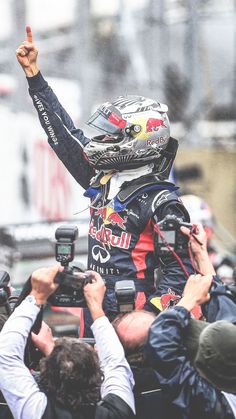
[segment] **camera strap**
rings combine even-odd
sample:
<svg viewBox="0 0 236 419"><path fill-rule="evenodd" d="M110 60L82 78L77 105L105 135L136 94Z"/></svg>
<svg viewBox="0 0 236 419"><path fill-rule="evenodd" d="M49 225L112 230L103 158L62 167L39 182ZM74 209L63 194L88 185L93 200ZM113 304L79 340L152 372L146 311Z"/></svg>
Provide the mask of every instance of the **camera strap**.
<svg viewBox="0 0 236 419"><path fill-rule="evenodd" d="M160 228L158 224L154 224L154 229L165 245L175 258L178 262L182 269L187 279L188 279L190 275L184 265L181 259L178 255L166 240L163 234L162 233Z"/></svg>

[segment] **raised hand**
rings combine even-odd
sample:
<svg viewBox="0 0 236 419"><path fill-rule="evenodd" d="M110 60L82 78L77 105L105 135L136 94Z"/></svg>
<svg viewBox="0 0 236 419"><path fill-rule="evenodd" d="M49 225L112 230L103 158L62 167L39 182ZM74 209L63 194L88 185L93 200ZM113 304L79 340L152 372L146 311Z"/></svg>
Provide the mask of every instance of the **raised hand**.
<svg viewBox="0 0 236 419"><path fill-rule="evenodd" d="M212 283L212 274L206 275L191 275L187 281L183 292L183 296L179 302L178 302L177 306L184 306L187 310L191 311L195 306L203 304L210 299L210 295L209 291Z"/></svg>
<svg viewBox="0 0 236 419"><path fill-rule="evenodd" d="M189 229L183 226L180 228L182 233L183 233L189 237L190 241L191 248L194 254L198 267L200 271L203 275L210 274L215 275L215 270L208 254L207 247L207 236L205 231L203 227L199 222L197 225L196 223L196 230L194 233L190 233Z"/></svg>
<svg viewBox="0 0 236 419"><path fill-rule="evenodd" d="M37 74L39 70L37 65L37 61L38 51L33 41L33 35L32 30L30 26L26 26L26 40L17 48L16 52L16 56L19 63L22 67L27 77L31 77Z"/></svg>
<svg viewBox="0 0 236 419"><path fill-rule="evenodd" d="M62 271L64 268L60 265L56 265L48 268L42 268L38 269L32 273L31 278L32 290L29 295L33 295L36 298L37 304L44 304L49 296L58 288L59 284L55 283L54 280L56 276L57 273Z"/></svg>
<svg viewBox="0 0 236 419"><path fill-rule="evenodd" d="M102 306L105 293L106 289L104 281L98 273L93 271L87 271L86 274L89 274L92 278L92 282L84 286L84 295L93 320L95 320L99 317L103 316L104 314Z"/></svg>
<svg viewBox="0 0 236 419"><path fill-rule="evenodd" d="M190 229L183 226L180 227L181 232L188 236L190 240L192 251L193 249L194 254L202 251L203 250L207 250L207 236L202 224L198 223L197 225L196 223L195 230L197 230L193 233L191 233Z"/></svg>
<svg viewBox="0 0 236 419"><path fill-rule="evenodd" d="M42 322L41 328L38 334L36 334L32 332L31 335L32 340L36 347L46 356L50 355L54 347L54 340L52 334L51 328L43 321Z"/></svg>

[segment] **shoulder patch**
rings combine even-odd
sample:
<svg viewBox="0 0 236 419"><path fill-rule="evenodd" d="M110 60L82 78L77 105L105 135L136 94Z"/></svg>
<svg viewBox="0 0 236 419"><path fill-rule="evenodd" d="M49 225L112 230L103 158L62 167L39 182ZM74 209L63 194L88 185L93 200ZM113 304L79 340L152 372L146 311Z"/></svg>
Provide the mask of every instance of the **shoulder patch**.
<svg viewBox="0 0 236 419"><path fill-rule="evenodd" d="M170 196L172 192L171 192L168 190L163 190L161 191L155 195L155 196L152 203L152 212L155 212L156 209L165 202L169 201L168 200L169 194Z"/></svg>

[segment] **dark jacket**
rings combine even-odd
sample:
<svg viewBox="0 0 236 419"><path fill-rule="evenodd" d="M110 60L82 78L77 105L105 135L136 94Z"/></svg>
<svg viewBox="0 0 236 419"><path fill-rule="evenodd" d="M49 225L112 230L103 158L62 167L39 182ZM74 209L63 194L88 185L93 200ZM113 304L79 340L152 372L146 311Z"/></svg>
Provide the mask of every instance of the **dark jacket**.
<svg viewBox="0 0 236 419"><path fill-rule="evenodd" d="M181 419L231 419L235 417L227 401L221 392L215 389L212 385L202 378L191 364L187 357L187 352L183 342L184 329L188 326L190 318L190 314L185 308L177 306L162 313L155 319L150 329L149 340L146 349L146 354L154 367L162 388L167 397L178 410L181 414Z"/></svg>
<svg viewBox="0 0 236 419"><path fill-rule="evenodd" d="M170 403L166 396L161 388L159 381L154 369L150 367L131 367L134 376L135 384L133 391L134 391L136 411L136 415L137 419L155 419L159 418L164 419L181 419L175 406Z"/></svg>
<svg viewBox="0 0 236 419"><path fill-rule="evenodd" d="M128 405L119 397L113 394L110 394L105 397L103 401L100 402L96 405L90 405L84 406L76 413L72 413L64 409L57 404L52 401L48 401L45 412L42 419L118 419L122 418L125 419L129 419L134 418L134 414Z"/></svg>

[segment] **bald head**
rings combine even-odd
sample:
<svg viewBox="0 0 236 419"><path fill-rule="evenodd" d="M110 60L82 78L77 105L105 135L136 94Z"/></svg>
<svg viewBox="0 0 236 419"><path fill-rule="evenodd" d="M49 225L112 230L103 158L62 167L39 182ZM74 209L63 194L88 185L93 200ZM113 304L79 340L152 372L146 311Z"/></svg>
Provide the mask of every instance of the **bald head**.
<svg viewBox="0 0 236 419"><path fill-rule="evenodd" d="M131 312L117 316L113 322L113 325L120 340L125 350L126 354L134 352L140 349L145 343L147 339L149 329L156 316L155 314L144 310L135 310Z"/></svg>

